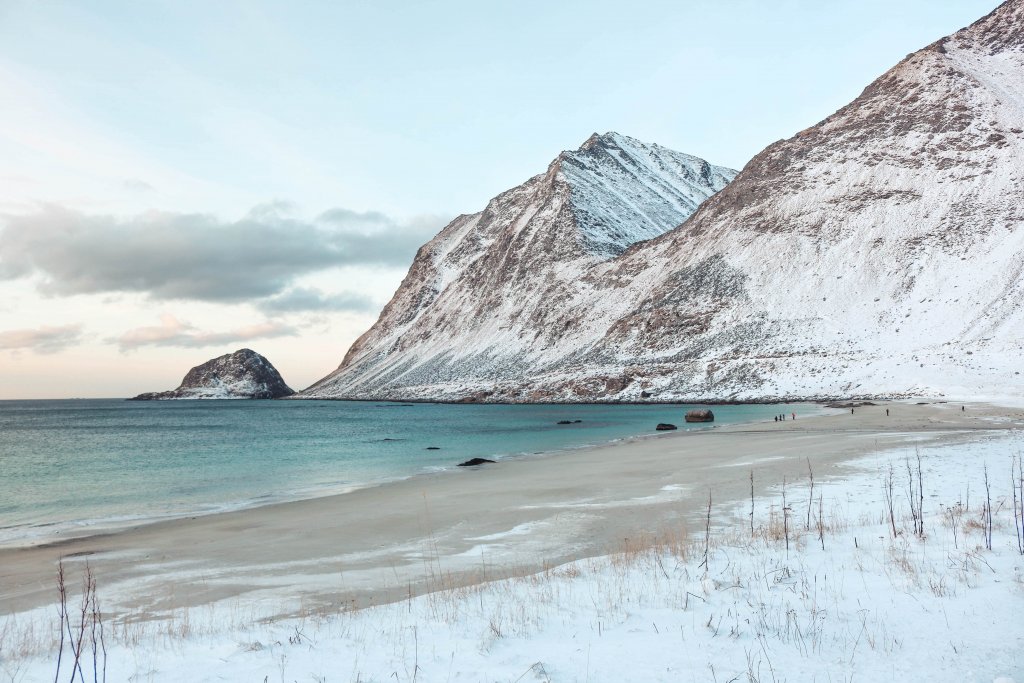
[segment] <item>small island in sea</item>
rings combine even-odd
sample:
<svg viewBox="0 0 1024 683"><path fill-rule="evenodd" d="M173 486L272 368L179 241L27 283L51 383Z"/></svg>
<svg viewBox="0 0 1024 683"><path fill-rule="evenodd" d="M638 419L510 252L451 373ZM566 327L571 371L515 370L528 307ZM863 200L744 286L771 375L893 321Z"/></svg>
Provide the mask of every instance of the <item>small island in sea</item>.
<svg viewBox="0 0 1024 683"><path fill-rule="evenodd" d="M143 393L128 400L225 399L274 399L289 396L295 393L284 381L277 369L262 355L248 348L243 349L217 357L190 369L177 389L160 392Z"/></svg>

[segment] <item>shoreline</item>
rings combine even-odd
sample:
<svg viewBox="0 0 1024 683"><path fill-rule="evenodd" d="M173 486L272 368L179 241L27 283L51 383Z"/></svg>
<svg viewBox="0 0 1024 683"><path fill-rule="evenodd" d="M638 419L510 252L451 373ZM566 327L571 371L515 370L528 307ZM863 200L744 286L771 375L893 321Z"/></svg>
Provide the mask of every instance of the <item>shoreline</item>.
<svg viewBox="0 0 1024 683"><path fill-rule="evenodd" d="M612 405L629 405L730 406L747 405L751 406L785 404L816 404L824 406L831 403L850 402L876 402L887 403L917 401L939 404L950 403L973 403L978 401L967 401L954 398L923 396L916 394L868 395L823 395L788 397L768 397L757 399L731 399L699 397L690 399L677 398L660 400L653 397L634 400L615 399L603 400L553 401L533 400L516 401L425 398L405 398L401 399L381 398L303 396L305 389L288 396L271 399L277 401L338 401L368 403L407 404L468 405L495 405L514 406L527 405L564 406L587 405L601 406ZM1014 400L1014 396L983 401L995 405L1003 405L1002 401ZM167 399L172 400L205 400L201 399ZM63 399L35 399L40 400L67 400Z"/></svg>
<svg viewBox="0 0 1024 683"><path fill-rule="evenodd" d="M779 483L782 477L806 474L806 458L813 459L816 477L842 476L841 464L855 457L911 443L915 437L934 442L970 440L980 434L1024 427L1024 412L977 403L965 414L941 404L891 403L837 414L814 416L778 424L757 422L706 429L642 435L608 444L558 451L558 456L508 458L483 468L455 468L330 496L283 502L189 518L175 518L110 533L64 540L47 545L0 550L1 614L12 614L51 603L57 558L70 563L88 560L105 587L106 600L114 612L150 614L230 600L280 604L281 615L308 607L333 608L378 604L429 590L439 574L451 585L473 584L502 572L520 573L612 551L626 539L668 527L694 526L712 488L716 506L750 496L747 470L754 470L761 492ZM899 415L884 417L886 406Z"/></svg>
<svg viewBox="0 0 1024 683"><path fill-rule="evenodd" d="M147 515L127 514L54 521L32 525L16 525L0 529L0 551L57 545L94 536L106 536L134 530L154 524L257 509L264 507L350 494L354 491L379 487L414 478L434 475L457 470L460 458L454 458L443 466L425 466L415 471L383 475L363 481L341 482L232 499L206 502L192 508ZM548 458L582 449L596 448L665 436L664 432L647 431L606 439L601 439L537 451L529 450L504 453L482 452L481 456L504 462L528 458ZM722 424L685 425L678 428L679 433L758 423L760 418ZM711 404L665 403L682 409L710 405L795 405L785 404L730 402ZM808 403L804 405L807 417L824 414L825 405ZM420 401L425 405L466 405L431 401ZM16 530L25 532L18 536L4 534ZM546 405L603 405L589 403L585 404L541 404ZM623 403L620 405L645 405L641 403ZM173 401L189 401L189 399L166 399ZM489 405L528 405L528 404L494 404ZM91 399L56 399L61 400L95 400Z"/></svg>

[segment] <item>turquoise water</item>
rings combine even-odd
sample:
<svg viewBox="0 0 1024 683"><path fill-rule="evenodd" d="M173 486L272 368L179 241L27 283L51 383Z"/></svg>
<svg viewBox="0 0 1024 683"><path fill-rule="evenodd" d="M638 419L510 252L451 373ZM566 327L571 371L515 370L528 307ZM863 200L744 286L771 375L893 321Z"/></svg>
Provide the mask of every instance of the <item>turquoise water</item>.
<svg viewBox="0 0 1024 683"><path fill-rule="evenodd" d="M0 545L20 544L87 528L97 531L144 520L205 513L333 493L451 467L471 457L503 458L583 446L651 433L658 422L672 422L684 428L683 413L692 406L642 405L410 405L323 401L194 401L128 402L121 400L67 400L63 401L0 401ZM713 406L717 424L768 420L780 412L810 413L811 405ZM574 425L557 425L558 420L582 420ZM700 430L711 425L689 425Z"/></svg>

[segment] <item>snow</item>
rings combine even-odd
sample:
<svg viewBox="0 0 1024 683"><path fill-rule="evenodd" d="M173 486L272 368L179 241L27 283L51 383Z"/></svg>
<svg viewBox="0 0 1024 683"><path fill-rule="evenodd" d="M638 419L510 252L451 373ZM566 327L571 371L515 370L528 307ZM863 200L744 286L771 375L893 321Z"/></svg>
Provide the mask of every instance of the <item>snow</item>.
<svg viewBox="0 0 1024 683"><path fill-rule="evenodd" d="M177 398L184 399L242 399L249 398L256 393L268 391L268 386L264 383L255 382L250 378L243 377L234 381L225 381L220 378L211 378L208 385L201 387L190 387L183 390L184 395Z"/></svg>
<svg viewBox="0 0 1024 683"><path fill-rule="evenodd" d="M341 368L302 393L306 397L354 396L400 378L404 384L437 370L463 378L474 369L473 355L494 355L496 364L513 372L522 369L512 357L533 334L532 327L545 310L552 287L578 282L588 269L621 253L634 244L661 235L686 219L704 199L724 187L736 172L681 153L615 133L593 136L579 150L561 153L546 172L494 198L481 213L457 218L421 250L402 285L375 326L354 344ZM446 369L453 355L463 359L458 373Z"/></svg>
<svg viewBox="0 0 1024 683"><path fill-rule="evenodd" d="M234 602L167 614L164 621L108 624L108 680L188 681L462 681L830 681L853 680L1024 681L1024 618L1024 557L1018 551L1011 506L1010 461L1023 445L1017 433L924 448L913 444L850 462L843 477L816 480L809 532L804 529L809 495L806 481L786 485L790 542L786 549L781 516L781 487L754 502L756 534L749 535L749 503L713 508L706 570L703 520L691 520L690 532L638 540L621 554L582 560L528 576L494 581L470 588L445 589L443 557L426 558L437 565L437 591L401 602L341 613L303 607L296 595L294 618L260 621L266 605ZM54 651L18 654L9 644L41 641L54 611L47 608L0 623L0 672L16 682L53 679ZM923 539L913 535L908 514L905 463L921 455L925 518ZM987 467L995 516L992 550L985 549L979 516L984 500L983 467ZM898 537L890 535L882 483L891 465L894 475ZM481 540L510 542L524 530L515 528ZM950 509L960 516L956 538L950 527ZM817 530L818 510L825 527L823 551Z"/></svg>
<svg viewBox="0 0 1024 683"><path fill-rule="evenodd" d="M732 173L688 156L613 133L593 137L577 151L562 154L544 174L494 199L483 213L458 219L428 246L437 260L417 264L376 325L353 348L344 365L305 396L399 399L542 401L639 400L642 391L660 400L791 400L859 396L1023 400L1024 382L1019 361L1024 348L1024 211L1024 48L1019 30L1024 10L1019 2L1003 5L993 16L905 59L831 118L761 152L726 188L707 199ZM693 216L673 231L671 221Z"/></svg>
<svg viewBox="0 0 1024 683"><path fill-rule="evenodd" d="M600 136L594 136L579 151L562 153L559 175L570 187L577 227L591 249L608 256L616 256L633 244L659 236L689 217L707 197L724 187L735 177L737 171L712 165L701 159L656 145L648 145L627 136L612 132Z"/></svg>

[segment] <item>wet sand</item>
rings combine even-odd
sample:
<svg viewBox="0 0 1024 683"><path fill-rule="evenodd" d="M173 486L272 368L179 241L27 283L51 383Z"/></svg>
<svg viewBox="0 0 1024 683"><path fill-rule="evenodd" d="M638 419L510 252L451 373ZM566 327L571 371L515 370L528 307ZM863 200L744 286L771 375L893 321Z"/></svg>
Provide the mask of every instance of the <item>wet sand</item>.
<svg viewBox="0 0 1024 683"><path fill-rule="evenodd" d="M965 441L1024 426L1024 410L987 405L916 404L895 402L778 423L772 421L693 432L667 432L649 438L421 476L345 494L201 517L160 522L113 533L33 547L0 550L0 616L54 603L56 563L62 556L72 575L86 559L97 576L107 611L151 615L166 610L232 600L246 608L258 606L263 614L284 614L389 601L443 587L476 582L621 549L626 541L672 529L702 530L709 489L717 506L749 498L751 470L758 494L782 481L806 478L809 458L818 482L843 473L840 464L858 456L903 445Z"/></svg>

